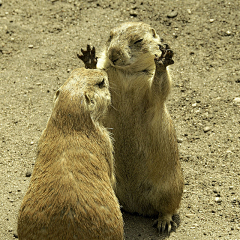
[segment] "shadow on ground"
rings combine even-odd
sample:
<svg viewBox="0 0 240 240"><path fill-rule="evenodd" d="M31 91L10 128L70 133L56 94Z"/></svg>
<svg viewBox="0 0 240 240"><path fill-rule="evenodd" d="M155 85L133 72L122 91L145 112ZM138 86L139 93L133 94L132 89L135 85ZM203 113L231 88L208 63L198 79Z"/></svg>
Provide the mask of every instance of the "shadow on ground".
<svg viewBox="0 0 240 240"><path fill-rule="evenodd" d="M169 235L167 233L159 234L156 229L157 228L153 227L154 222L156 219L155 218L147 217L140 216L136 214L132 214L125 212L123 212L123 216L125 225L124 229L125 231L125 238L131 240L160 240L168 238ZM174 221L177 225L177 227L172 226L172 230L170 234L171 236L171 233L176 231L180 224L180 216L177 214L172 217Z"/></svg>

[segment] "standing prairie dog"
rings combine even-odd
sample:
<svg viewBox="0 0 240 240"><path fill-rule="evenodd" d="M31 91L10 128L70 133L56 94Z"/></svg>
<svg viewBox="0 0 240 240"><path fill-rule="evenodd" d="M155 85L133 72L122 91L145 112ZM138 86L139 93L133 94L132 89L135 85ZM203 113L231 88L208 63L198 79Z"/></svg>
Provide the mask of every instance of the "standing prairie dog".
<svg viewBox="0 0 240 240"><path fill-rule="evenodd" d="M102 55L98 61L97 67L106 71L108 75L112 102L112 105L105 119L105 126L111 128L115 142L116 180L116 194L120 203L125 211L150 216L158 215L157 228L161 232L166 229L169 233L171 229L171 223L175 225L172 219L173 215L179 207L183 190L183 177L179 160L178 149L175 131L171 118L167 110L165 102L170 91L171 81L166 67L174 62L172 60L172 51L162 45L159 37L156 33L154 29L147 24L139 22L127 22L111 30L110 35Z"/></svg>
<svg viewBox="0 0 240 240"><path fill-rule="evenodd" d="M21 206L18 221L18 234L20 240L110 240L123 240L123 221L119 204L112 187L115 183L113 160L113 148L108 131L103 127L100 119L105 113L110 103L109 85L107 75L103 70L91 69L80 68L73 71L70 77L56 93L53 112L39 141L37 157L29 187Z"/></svg>

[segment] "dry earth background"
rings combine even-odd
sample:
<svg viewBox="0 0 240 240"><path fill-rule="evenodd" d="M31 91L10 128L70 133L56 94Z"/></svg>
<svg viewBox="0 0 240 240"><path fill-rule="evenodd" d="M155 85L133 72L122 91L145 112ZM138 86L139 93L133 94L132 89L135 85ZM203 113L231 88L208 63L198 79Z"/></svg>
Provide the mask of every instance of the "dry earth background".
<svg viewBox="0 0 240 240"><path fill-rule="evenodd" d="M170 67L173 80L173 89L167 105L175 124L179 142L180 156L185 178L185 189L179 214L181 222L176 232L172 232L169 239L240 239L240 194L239 190L240 168L239 162L240 150L240 37L239 33L240 15L240 2L236 0L187 0L183 1L163 0L103 1L45 0L30 1L26 0L0 0L0 143L0 239L8 240L17 238L16 228L18 209L28 186L31 173L34 166L37 142L51 112L54 93L68 77L71 70L84 65L77 59L76 54L89 43L95 46L99 55L111 28L125 21L143 21L150 24L173 49L175 64ZM152 226L153 219L134 216L124 213L126 238L130 240L140 239L164 239L164 235L159 236Z"/></svg>

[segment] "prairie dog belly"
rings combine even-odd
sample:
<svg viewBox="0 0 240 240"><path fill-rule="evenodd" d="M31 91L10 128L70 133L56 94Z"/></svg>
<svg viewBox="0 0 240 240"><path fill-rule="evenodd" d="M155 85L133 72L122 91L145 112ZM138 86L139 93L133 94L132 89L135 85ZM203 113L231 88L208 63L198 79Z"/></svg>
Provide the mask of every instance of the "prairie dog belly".
<svg viewBox="0 0 240 240"><path fill-rule="evenodd" d="M126 211L139 213L145 215L154 215L159 214L158 221L158 229L161 231L165 229L171 231L172 216L179 207L183 190L183 178L178 153L178 149L175 130L165 104L166 100L171 88L171 79L167 70L168 65L173 64L172 58L173 54L168 45L163 45L156 31L147 24L139 22L124 23L110 31L110 35L98 64L98 68L103 69L108 73L112 103L104 122L105 126L111 129L115 141L114 145L116 166L116 194L121 204Z"/></svg>

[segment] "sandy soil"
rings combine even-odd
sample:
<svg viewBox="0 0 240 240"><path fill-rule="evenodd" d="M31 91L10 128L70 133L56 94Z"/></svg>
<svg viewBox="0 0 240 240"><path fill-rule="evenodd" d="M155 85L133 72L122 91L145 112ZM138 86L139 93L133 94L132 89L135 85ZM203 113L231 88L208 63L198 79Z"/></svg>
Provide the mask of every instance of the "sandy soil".
<svg viewBox="0 0 240 240"><path fill-rule="evenodd" d="M37 142L51 112L54 93L68 77L71 70L83 65L75 55L81 48L85 48L87 43L95 46L99 54L107 38L110 29L123 21L143 21L153 26L161 37L171 46L175 53L175 64L170 66L173 82L173 89L168 101L168 106L177 130L181 161L185 179L185 188L181 206L179 210L180 224L176 231L171 233L169 239L240 239L240 166L239 162L240 152L240 72L239 55L240 37L239 33L240 25L240 2L236 0L202 0L198 1L190 0L156 0L142 1L138 0L124 1L91 0L86 1L67 0L63 1L53 0L23 1L15 0L0 0L0 153L0 239L9 240L18 238L16 230L18 210L29 183L30 176L34 166ZM124 213L126 239L132 240L139 239L165 239L165 235L159 235L152 226L154 219L131 215Z"/></svg>

